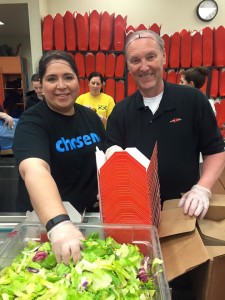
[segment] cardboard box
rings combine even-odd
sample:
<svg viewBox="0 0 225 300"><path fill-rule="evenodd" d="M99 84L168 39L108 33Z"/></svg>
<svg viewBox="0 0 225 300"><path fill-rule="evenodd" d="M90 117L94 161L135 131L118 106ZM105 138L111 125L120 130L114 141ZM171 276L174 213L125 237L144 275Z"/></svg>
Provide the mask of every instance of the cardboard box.
<svg viewBox="0 0 225 300"><path fill-rule="evenodd" d="M225 168L220 176L219 180L221 184L224 188L225 190Z"/></svg>
<svg viewBox="0 0 225 300"><path fill-rule="evenodd" d="M166 201L163 208L159 230L159 234L167 278L168 282L169 281L191 270L191 276L197 300L225 300L225 286L224 282L225 274L225 201L225 195L213 195L208 212L204 220L198 221L194 217L184 216L182 208L178 208L177 205L179 200L175 199Z"/></svg>
<svg viewBox="0 0 225 300"><path fill-rule="evenodd" d="M218 179L214 185L211 191L212 191L213 194L225 194L224 184L223 186L221 179Z"/></svg>
<svg viewBox="0 0 225 300"><path fill-rule="evenodd" d="M212 193L215 194L225 194L225 168L220 176L221 177L217 180L212 189Z"/></svg>

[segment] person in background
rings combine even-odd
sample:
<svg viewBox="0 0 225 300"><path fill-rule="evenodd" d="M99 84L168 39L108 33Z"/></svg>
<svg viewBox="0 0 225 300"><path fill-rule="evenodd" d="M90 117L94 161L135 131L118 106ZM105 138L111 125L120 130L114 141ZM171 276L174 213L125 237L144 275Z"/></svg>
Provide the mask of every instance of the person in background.
<svg viewBox="0 0 225 300"><path fill-rule="evenodd" d="M197 89L170 83L163 80L163 66L165 62L165 52L163 39L153 31L136 31L128 37L125 48L125 52L128 69L139 89L133 94L122 101L115 106L108 120L106 129L107 137L106 147L107 147L106 155L108 159L115 151L122 151L127 147L136 147L150 160L156 141L158 146L158 167L161 199L162 205L165 200L180 198L179 207L183 207L184 214L203 218L208 210L212 187L224 169L225 165L224 143L213 112L205 95ZM201 151L204 159L200 178L199 155Z"/></svg>
<svg viewBox="0 0 225 300"><path fill-rule="evenodd" d="M40 81L39 74L36 74L36 73L32 75L31 79L32 85L34 90L27 92L26 96L25 105L25 110L26 110L36 104L43 100L43 94L42 87Z"/></svg>
<svg viewBox="0 0 225 300"><path fill-rule="evenodd" d="M23 111L23 96L19 91L17 87L9 89L4 100L3 105L5 112L9 115L14 118L19 118L21 115Z"/></svg>
<svg viewBox="0 0 225 300"><path fill-rule="evenodd" d="M4 112L0 112L0 119L3 119L4 121L4 125L9 126L7 127L12 128L14 124L14 119L6 113Z"/></svg>
<svg viewBox="0 0 225 300"><path fill-rule="evenodd" d="M102 121L106 128L107 120L113 109L115 105L115 103L112 97L102 92L103 78L102 74L98 72L92 72L88 77L88 85L90 90L91 91L81 95L76 99L76 103L78 103L85 106L90 108L96 112Z"/></svg>
<svg viewBox="0 0 225 300"><path fill-rule="evenodd" d="M17 204L17 212L23 212L34 209L42 224L46 226L48 236L51 241L56 258L58 262L62 260L67 265L71 256L75 262L80 254L80 239L84 238L76 226L71 222L62 202L67 200L82 214L84 210L93 211L97 201L98 190L95 152L96 146L104 151L105 129L99 117L91 110L74 102L79 93L78 71L73 58L70 54L62 51L53 50L45 53L39 61L39 75L44 94L43 101L24 112L18 123L15 134L13 148L15 159L18 166L20 175L18 187Z"/></svg>
<svg viewBox="0 0 225 300"><path fill-rule="evenodd" d="M194 87L198 89L201 89L205 83L206 79L209 74L209 71L207 67L201 66L200 67L196 67L182 71L181 75L180 84L183 85L188 85L192 87ZM209 101L216 116L216 111L214 103L214 100L210 99L209 100Z"/></svg>

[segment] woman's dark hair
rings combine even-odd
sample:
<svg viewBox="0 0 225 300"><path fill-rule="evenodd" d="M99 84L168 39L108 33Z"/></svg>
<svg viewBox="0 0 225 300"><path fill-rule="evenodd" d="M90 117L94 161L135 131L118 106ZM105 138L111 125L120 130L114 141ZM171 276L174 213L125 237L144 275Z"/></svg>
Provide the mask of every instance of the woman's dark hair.
<svg viewBox="0 0 225 300"><path fill-rule="evenodd" d="M208 77L209 72L208 68L203 66L199 66L201 67L197 67L186 70L182 72L182 74L187 82L190 83L191 81L194 83L194 87L198 89L200 89L204 84L206 80L207 75Z"/></svg>
<svg viewBox="0 0 225 300"><path fill-rule="evenodd" d="M39 67L38 71L40 79L40 81L41 83L44 75L45 75L48 64L53 60L63 60L69 63L70 66L76 75L78 76L78 70L74 59L72 55L69 53L62 51L57 50L53 50L45 53L44 53L39 62Z"/></svg>
<svg viewBox="0 0 225 300"><path fill-rule="evenodd" d="M88 77L88 81L90 82L90 80L94 77L99 77L102 84L104 80L104 79L102 74L99 72L95 71L95 72L90 73Z"/></svg>

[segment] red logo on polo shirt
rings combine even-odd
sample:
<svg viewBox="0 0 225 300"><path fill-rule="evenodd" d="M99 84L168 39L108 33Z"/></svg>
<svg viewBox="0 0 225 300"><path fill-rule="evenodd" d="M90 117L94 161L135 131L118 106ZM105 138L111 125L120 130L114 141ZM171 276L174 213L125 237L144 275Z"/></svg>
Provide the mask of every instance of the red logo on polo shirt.
<svg viewBox="0 0 225 300"><path fill-rule="evenodd" d="M171 120L170 123L176 123L182 121L182 119L180 118L175 118Z"/></svg>

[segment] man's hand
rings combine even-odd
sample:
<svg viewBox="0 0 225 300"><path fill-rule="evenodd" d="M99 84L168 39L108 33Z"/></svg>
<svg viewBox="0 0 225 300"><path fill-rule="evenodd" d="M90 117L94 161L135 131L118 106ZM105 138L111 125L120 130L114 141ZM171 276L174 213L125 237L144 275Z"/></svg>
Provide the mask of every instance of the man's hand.
<svg viewBox="0 0 225 300"><path fill-rule="evenodd" d="M193 215L200 218L200 219L204 218L205 215L208 210L209 205L209 201L211 197L211 191L207 189L202 186L197 184L193 186L191 190L183 195L179 202L178 207L183 207L184 209L184 214L188 214L189 216L193 216Z"/></svg>
<svg viewBox="0 0 225 300"><path fill-rule="evenodd" d="M80 240L84 240L84 238L82 234L76 226L70 221L64 221L54 226L48 233L48 237L52 244L53 251L55 255L57 262L61 262L62 261L66 264L68 264L71 256L72 257L74 262L75 262L80 259L80 249L82 245Z"/></svg>

